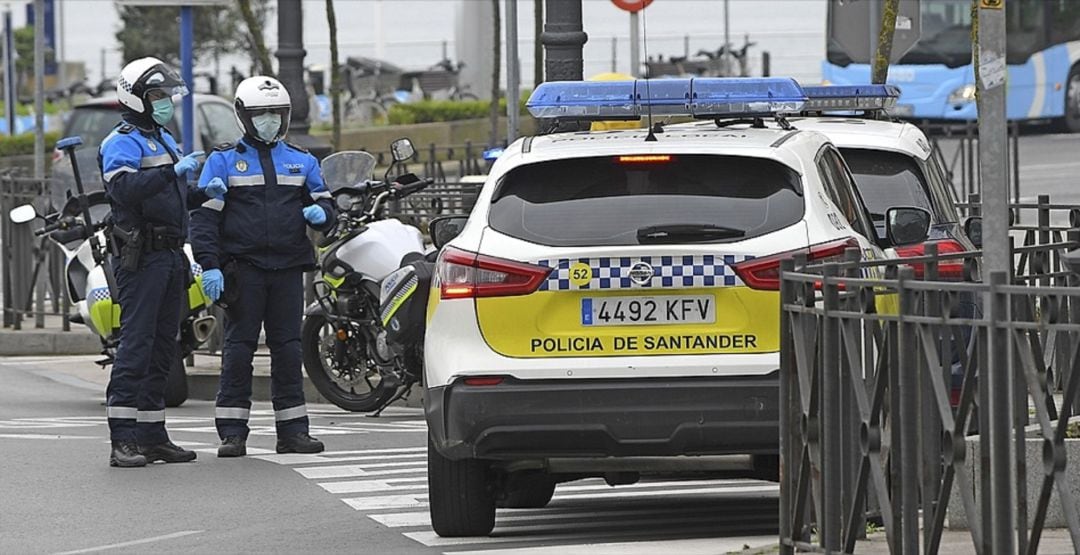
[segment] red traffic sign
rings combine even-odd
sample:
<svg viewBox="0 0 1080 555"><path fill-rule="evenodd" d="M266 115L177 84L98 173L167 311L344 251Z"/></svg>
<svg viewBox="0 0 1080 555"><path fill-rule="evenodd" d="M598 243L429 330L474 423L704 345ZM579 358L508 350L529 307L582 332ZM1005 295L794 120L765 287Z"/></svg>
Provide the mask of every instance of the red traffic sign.
<svg viewBox="0 0 1080 555"><path fill-rule="evenodd" d="M633 13L639 12L640 11L651 4L653 0L611 0L614 5L620 9Z"/></svg>

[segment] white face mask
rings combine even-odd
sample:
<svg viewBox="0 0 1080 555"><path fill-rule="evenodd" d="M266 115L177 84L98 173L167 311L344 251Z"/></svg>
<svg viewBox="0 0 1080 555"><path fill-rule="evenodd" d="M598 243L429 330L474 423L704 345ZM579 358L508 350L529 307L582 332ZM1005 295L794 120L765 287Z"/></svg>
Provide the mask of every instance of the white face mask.
<svg viewBox="0 0 1080 555"><path fill-rule="evenodd" d="M256 131L257 137L267 143L273 142L276 138L281 127L281 115L272 113L267 113L252 118L252 123Z"/></svg>

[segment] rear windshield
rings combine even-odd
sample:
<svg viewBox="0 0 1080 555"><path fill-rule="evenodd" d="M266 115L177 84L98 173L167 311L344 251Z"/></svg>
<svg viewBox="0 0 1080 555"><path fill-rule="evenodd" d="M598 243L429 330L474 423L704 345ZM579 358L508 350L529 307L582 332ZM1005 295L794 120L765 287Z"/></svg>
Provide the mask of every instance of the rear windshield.
<svg viewBox="0 0 1080 555"><path fill-rule="evenodd" d="M118 109L103 106L92 108L80 108L73 111L66 134L70 136L80 136L83 141L83 148L98 146L120 120L120 113Z"/></svg>
<svg viewBox="0 0 1080 555"><path fill-rule="evenodd" d="M737 241L766 234L797 223L805 213L799 174L786 166L766 159L709 155L673 155L659 162L622 161L611 156L550 161L515 168L502 179L491 206L489 222L493 230L534 243L553 246L592 246Z"/></svg>
<svg viewBox="0 0 1080 555"><path fill-rule="evenodd" d="M892 207L915 207L922 208L935 215L935 219L939 221L944 220L941 208L936 206L928 184L920 167L914 158L905 154L884 151L860 149L842 149L842 153L856 181L857 186L867 208L876 224L884 221L886 211Z"/></svg>

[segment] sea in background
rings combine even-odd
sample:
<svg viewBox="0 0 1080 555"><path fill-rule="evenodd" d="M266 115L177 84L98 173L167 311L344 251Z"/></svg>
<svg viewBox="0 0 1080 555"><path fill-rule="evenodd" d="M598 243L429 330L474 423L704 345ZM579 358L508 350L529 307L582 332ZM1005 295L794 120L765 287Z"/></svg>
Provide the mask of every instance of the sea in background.
<svg viewBox="0 0 1080 555"><path fill-rule="evenodd" d="M406 69L424 69L440 60L444 51L456 61L456 34L460 28L464 2L489 2L489 0L335 0L341 56L379 57ZM825 48L825 0L730 0L730 38L735 47L741 46L746 35L755 45L750 49L751 74L759 75L762 51L770 51L772 74L792 76L806 83L819 81ZM655 0L644 15L649 56L680 56L704 50L715 51L724 43L724 0ZM57 0L63 21L63 53L65 60L85 62L89 82L95 85L103 76L114 77L123 63L115 36L120 21L112 0ZM589 36L584 52L586 76L612 70L629 72L629 16L607 0L583 0L584 29ZM324 0L304 0L304 30L308 65L329 65L329 44ZM533 0L518 1L520 74L523 87L533 83ZM247 75L251 64L246 56L226 56L217 63L202 60L196 71L216 72L227 85L229 70L233 65ZM276 19L272 14L267 26L267 44L272 50L276 45ZM22 2L11 2L15 26L26 24Z"/></svg>

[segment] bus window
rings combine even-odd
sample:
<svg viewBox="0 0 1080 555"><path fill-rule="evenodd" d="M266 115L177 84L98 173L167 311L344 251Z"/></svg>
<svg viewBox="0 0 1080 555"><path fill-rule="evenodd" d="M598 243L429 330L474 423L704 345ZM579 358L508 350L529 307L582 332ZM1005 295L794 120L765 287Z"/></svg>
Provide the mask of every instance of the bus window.
<svg viewBox="0 0 1080 555"><path fill-rule="evenodd" d="M1072 41L1080 40L1080 3L1073 0L1056 0L1047 3L1046 7L1049 24L1049 44L1057 44Z"/></svg>
<svg viewBox="0 0 1080 555"><path fill-rule="evenodd" d="M1021 0L1006 3L1007 64L1023 64L1035 53L1047 47L1044 8L1045 4L1043 0Z"/></svg>

